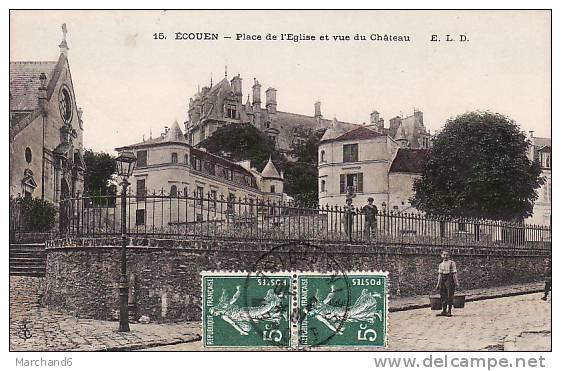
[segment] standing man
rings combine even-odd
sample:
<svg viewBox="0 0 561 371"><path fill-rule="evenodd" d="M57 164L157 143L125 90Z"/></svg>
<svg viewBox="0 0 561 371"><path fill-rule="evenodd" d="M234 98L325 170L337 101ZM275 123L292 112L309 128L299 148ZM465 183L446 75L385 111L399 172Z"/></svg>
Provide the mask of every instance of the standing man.
<svg viewBox="0 0 561 371"><path fill-rule="evenodd" d="M364 206L362 210L364 215L365 220L364 231L365 237L367 241L370 241L372 234L376 239L377 227L377 217L378 211L377 207L373 203L374 199L370 196L367 201L369 202Z"/></svg>
<svg viewBox="0 0 561 371"><path fill-rule="evenodd" d="M552 258L548 259L544 276L545 284L544 291L544 295L541 299L545 301L547 300L548 295L551 290L552 284L552 263L551 259Z"/></svg>
<svg viewBox="0 0 561 371"><path fill-rule="evenodd" d="M453 305L454 293L459 284L457 276L457 272L456 263L449 259L449 252L444 249L441 253L442 262L438 265L438 278L436 290L441 292L440 293L442 304L442 312L436 315L440 316L452 317L451 310ZM446 310L447 306L449 310Z"/></svg>
<svg viewBox="0 0 561 371"><path fill-rule="evenodd" d="M352 204L352 198L348 197L346 200L346 204L344 207L343 220L345 231L350 241L352 242L353 223L354 207Z"/></svg>

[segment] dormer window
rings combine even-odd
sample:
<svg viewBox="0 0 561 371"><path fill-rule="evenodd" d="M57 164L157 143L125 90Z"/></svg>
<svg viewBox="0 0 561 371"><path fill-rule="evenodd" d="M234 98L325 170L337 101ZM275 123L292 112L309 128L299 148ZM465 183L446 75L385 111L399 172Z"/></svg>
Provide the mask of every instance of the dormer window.
<svg viewBox="0 0 561 371"><path fill-rule="evenodd" d="M231 104L228 104L226 107L226 114L227 118L234 119L238 118L237 117L237 113L236 106Z"/></svg>

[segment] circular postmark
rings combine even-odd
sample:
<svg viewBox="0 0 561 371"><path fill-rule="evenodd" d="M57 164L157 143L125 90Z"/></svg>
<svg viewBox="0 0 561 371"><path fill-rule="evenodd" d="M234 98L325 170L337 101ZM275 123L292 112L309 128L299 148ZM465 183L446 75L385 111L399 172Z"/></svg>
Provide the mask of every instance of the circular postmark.
<svg viewBox="0 0 561 371"><path fill-rule="evenodd" d="M330 340L343 333L351 302L350 282L342 266L329 252L317 245L303 242L280 244L275 246L257 258L250 268L245 280L242 294L248 307L247 315L253 327L258 335L267 338L280 347L287 347L297 345L304 348L316 347L329 344ZM267 290L264 296L255 296L256 286L267 285ZM292 340L295 344L286 342L287 338ZM296 339L292 339L292 334L295 334Z"/></svg>

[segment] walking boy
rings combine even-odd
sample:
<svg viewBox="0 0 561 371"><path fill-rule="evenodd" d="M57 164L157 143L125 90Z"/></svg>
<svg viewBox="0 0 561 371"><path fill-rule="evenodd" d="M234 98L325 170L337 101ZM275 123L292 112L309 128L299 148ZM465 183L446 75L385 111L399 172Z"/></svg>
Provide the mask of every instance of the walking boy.
<svg viewBox="0 0 561 371"><path fill-rule="evenodd" d="M455 288L459 286L457 275L456 263L449 259L449 252L444 249L441 253L442 262L438 265L438 279L436 289L440 291L440 293L442 304L442 312L436 315L439 316L445 316L452 317L451 311L453 303Z"/></svg>
<svg viewBox="0 0 561 371"><path fill-rule="evenodd" d="M362 210L364 214L365 222L364 229L365 239L370 242L372 234L376 238L377 226L377 217L378 211L377 207L373 203L374 199L370 196L367 201L369 202L364 206Z"/></svg>

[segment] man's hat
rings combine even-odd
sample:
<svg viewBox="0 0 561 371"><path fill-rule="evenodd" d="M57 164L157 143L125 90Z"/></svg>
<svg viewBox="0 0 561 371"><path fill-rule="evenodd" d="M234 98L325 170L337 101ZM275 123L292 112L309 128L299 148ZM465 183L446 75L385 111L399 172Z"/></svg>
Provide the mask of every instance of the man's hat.
<svg viewBox="0 0 561 371"><path fill-rule="evenodd" d="M367 200L370 202L371 200L373 203L374 199L371 197L370 196Z"/></svg>

